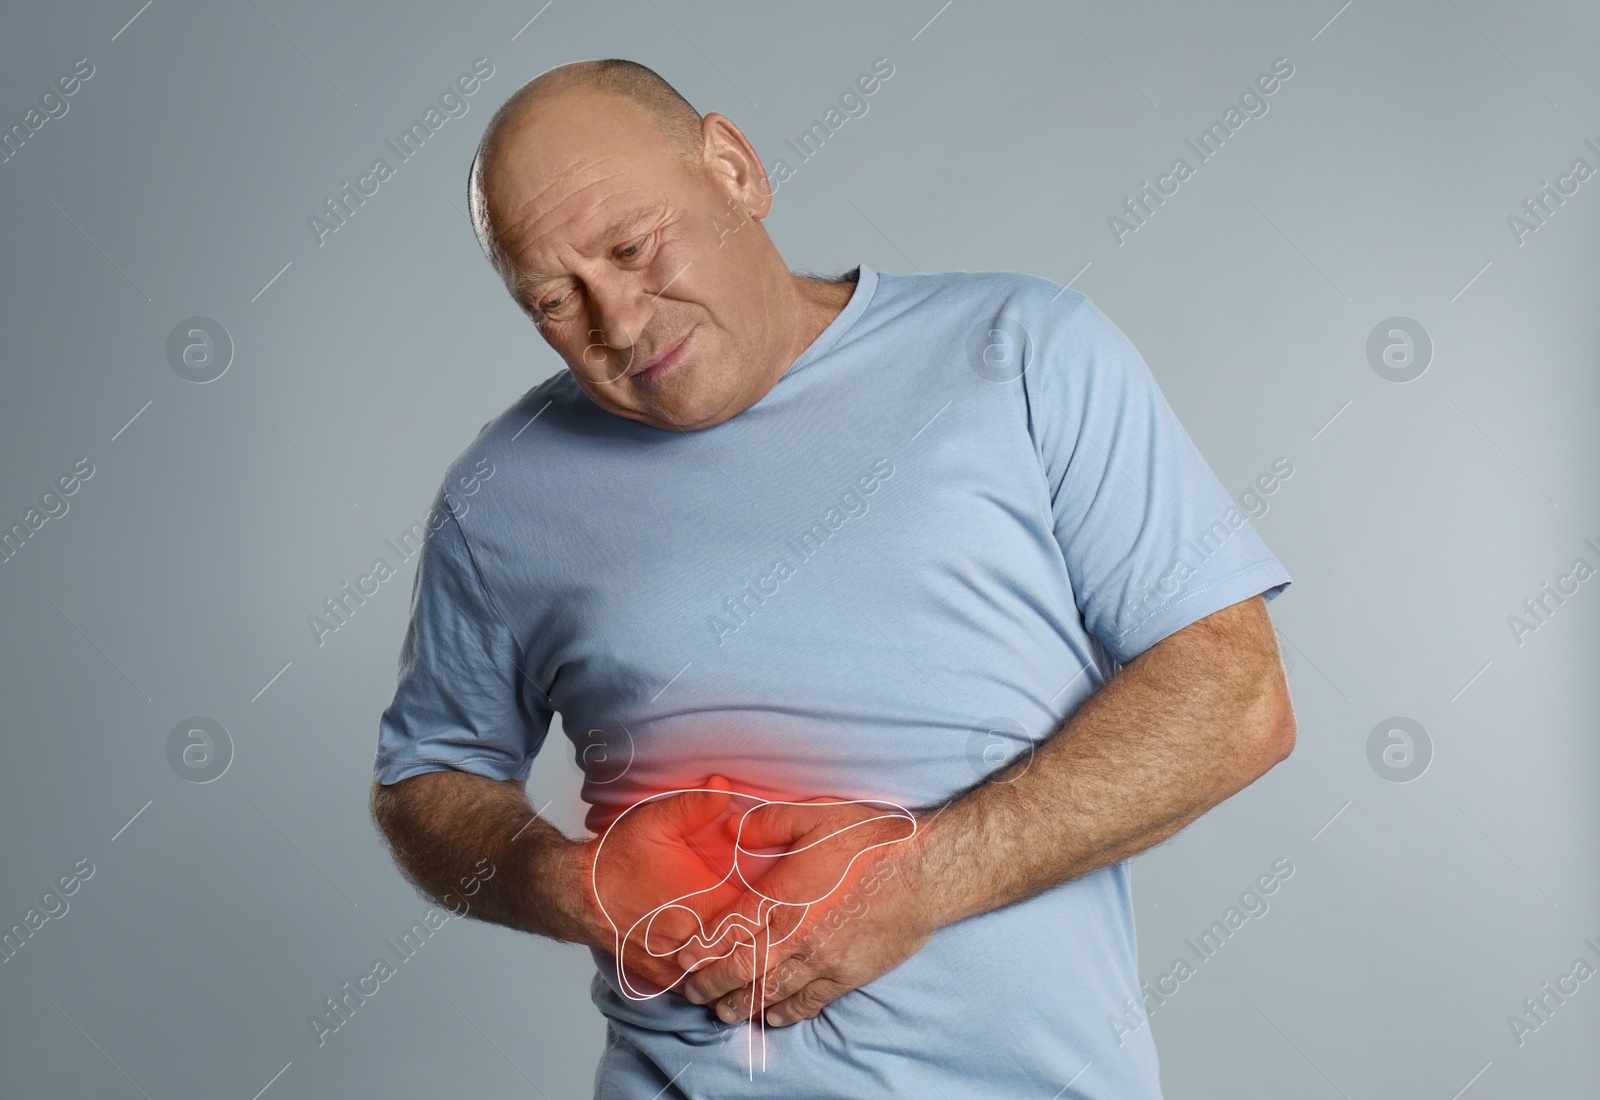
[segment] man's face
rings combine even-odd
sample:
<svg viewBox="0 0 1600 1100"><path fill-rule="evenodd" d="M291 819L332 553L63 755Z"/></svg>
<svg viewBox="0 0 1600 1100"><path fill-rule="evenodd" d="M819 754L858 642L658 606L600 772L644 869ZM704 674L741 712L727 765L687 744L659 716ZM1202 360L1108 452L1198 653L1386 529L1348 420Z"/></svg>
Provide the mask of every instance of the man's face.
<svg viewBox="0 0 1600 1100"><path fill-rule="evenodd" d="M485 173L485 189L502 246L525 281L517 299L593 401L609 412L663 428L699 429L729 418L760 397L784 348L766 307L774 290L763 246L770 247L713 163L702 176L674 152L643 111L624 99L585 88L558 93L508 131Z"/></svg>

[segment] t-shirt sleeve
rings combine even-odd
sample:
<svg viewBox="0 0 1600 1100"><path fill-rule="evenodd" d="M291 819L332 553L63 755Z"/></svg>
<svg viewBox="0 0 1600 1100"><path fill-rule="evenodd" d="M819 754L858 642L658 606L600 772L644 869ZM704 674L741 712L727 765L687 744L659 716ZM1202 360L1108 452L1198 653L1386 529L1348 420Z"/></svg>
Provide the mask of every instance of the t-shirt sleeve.
<svg viewBox="0 0 1600 1100"><path fill-rule="evenodd" d="M1085 626L1118 662L1123 664L1181 627L1259 593L1272 600L1291 580L1232 501L1173 413L1131 340L1088 298L1070 290L1038 326L1039 342L1022 376L1028 395L1030 428L1047 476L1054 529Z"/></svg>
<svg viewBox="0 0 1600 1100"><path fill-rule="evenodd" d="M409 624L402 645L395 696L381 716L374 776L379 783L390 784L427 771L455 769L497 779L525 779L547 733L552 714L525 688L521 650L493 603L446 495L442 491L426 523L430 531L418 556Z"/></svg>

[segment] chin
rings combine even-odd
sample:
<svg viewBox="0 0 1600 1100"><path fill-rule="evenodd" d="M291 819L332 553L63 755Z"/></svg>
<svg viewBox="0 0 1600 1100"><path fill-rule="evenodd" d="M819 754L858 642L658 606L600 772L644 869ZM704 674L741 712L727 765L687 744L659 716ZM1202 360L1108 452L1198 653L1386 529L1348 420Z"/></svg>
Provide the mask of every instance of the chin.
<svg viewBox="0 0 1600 1100"><path fill-rule="evenodd" d="M731 394L713 394L697 393L686 400L669 398L654 404L653 409L685 430L697 430L720 423L738 414L729 411L738 407Z"/></svg>

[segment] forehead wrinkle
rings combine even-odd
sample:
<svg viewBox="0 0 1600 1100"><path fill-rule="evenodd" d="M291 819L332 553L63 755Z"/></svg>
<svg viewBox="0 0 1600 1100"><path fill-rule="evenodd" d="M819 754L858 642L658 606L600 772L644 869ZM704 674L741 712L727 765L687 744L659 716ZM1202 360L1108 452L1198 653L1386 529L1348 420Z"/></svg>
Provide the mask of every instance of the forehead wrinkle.
<svg viewBox="0 0 1600 1100"><path fill-rule="evenodd" d="M512 212L513 220L516 212L535 206L548 199L550 192L569 184L576 177L581 177L587 173L609 169L606 173L580 185L572 194L578 194L594 185L608 181L622 174L625 168L614 166L620 158L617 152L585 149L576 159L552 173L534 193L526 197ZM514 233L528 219L525 215L521 220L514 220L506 229L507 234ZM557 209L572 196L562 196L553 206ZM537 163L539 155L535 150L526 155Z"/></svg>
<svg viewBox="0 0 1600 1100"><path fill-rule="evenodd" d="M666 205L664 197L646 194L624 214L610 220L608 224L584 241L561 243L561 250L584 256L603 249L609 240L627 226L643 221ZM565 198L561 205L541 217L528 216L522 219L507 237L515 236L516 230L528 228L530 222L535 223L535 230L527 235L537 238L537 221L559 218L561 207L582 199L585 193L619 176L619 171L583 185ZM586 203L578 214L560 219L549 231L554 231L591 211L597 211L609 200L620 202L641 190L637 186L614 192L597 201ZM515 283L520 288L526 288L540 282L564 276L560 273L532 269L522 269Z"/></svg>
<svg viewBox="0 0 1600 1100"><path fill-rule="evenodd" d="M553 204L547 214L554 215L574 198L625 174L621 167L609 167L618 158L614 155L603 155L587 163L580 161L570 165L555 173L534 192L508 211L509 219L502 234L503 239L509 239L521 231L529 222L538 220L538 208L549 199L551 192L566 187L572 187L568 193L561 195ZM604 168L611 169L573 187L573 179Z"/></svg>
<svg viewBox="0 0 1600 1100"><path fill-rule="evenodd" d="M550 191L562 185L566 178L581 170L575 165L554 177L535 193L529 196L508 212L510 219L501 232L502 241L510 241L530 222L539 220L539 205ZM553 215L570 199L593 187L606 182L620 175L620 171L615 171L587 182L558 201L548 214Z"/></svg>

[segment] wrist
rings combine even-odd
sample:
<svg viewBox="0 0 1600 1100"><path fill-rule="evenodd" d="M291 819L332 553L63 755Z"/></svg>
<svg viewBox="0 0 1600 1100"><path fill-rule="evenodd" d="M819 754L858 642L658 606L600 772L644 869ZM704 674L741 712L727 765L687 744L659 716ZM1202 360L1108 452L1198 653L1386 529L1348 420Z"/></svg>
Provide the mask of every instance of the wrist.
<svg viewBox="0 0 1600 1100"><path fill-rule="evenodd" d="M945 926L963 919L981 910L968 895L972 885L970 868L963 874L957 857L952 855L952 809L918 818L916 833L906 844L899 863L904 886L915 899L917 924L930 934Z"/></svg>
<svg viewBox="0 0 1600 1100"><path fill-rule="evenodd" d="M594 893L592 871L596 844L594 840L576 841L563 837L557 843L545 846L532 857L529 878L546 897L545 911L554 919L547 933L559 939L588 947L599 947L610 952L614 945L609 925Z"/></svg>
<svg viewBox="0 0 1600 1100"><path fill-rule="evenodd" d="M905 931L924 938L929 937L948 921L940 900L940 892L934 871L935 865L927 848L922 822L918 819L916 832L907 838L903 835L867 856L863 870L854 887L868 907L882 903L893 907L895 924Z"/></svg>

